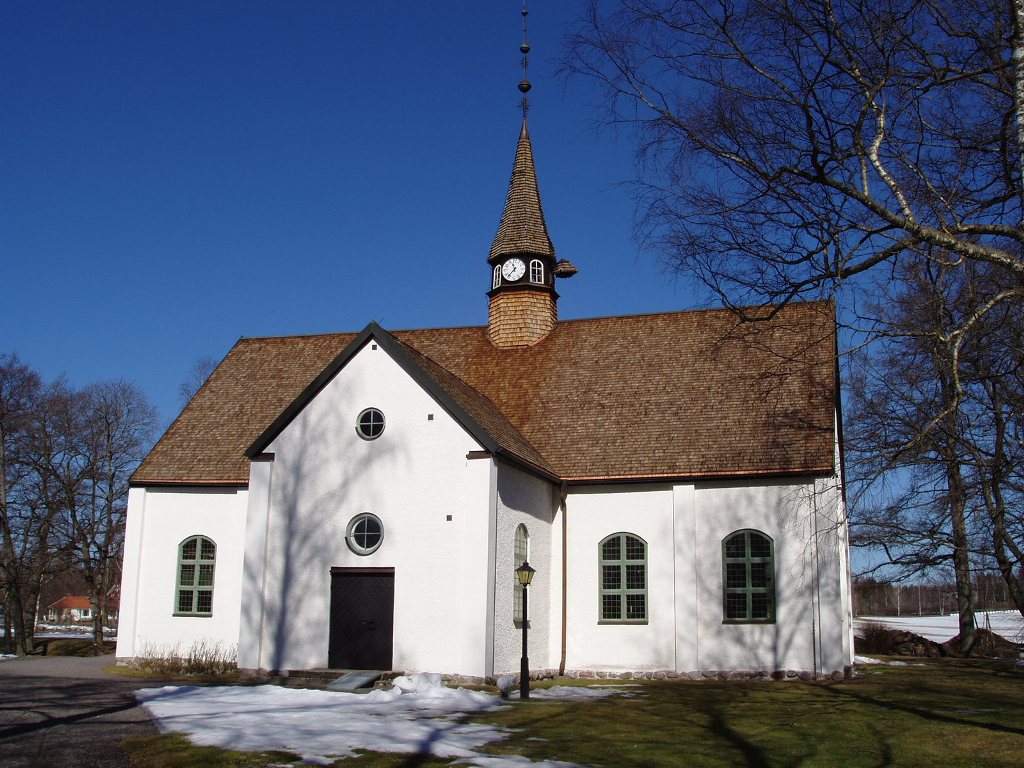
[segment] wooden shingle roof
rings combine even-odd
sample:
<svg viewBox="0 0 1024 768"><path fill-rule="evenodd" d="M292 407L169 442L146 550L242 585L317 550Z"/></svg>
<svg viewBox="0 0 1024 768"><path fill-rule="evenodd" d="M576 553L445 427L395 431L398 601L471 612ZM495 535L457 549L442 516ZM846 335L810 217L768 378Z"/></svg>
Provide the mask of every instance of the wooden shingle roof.
<svg viewBox="0 0 1024 768"><path fill-rule="evenodd" d="M833 472L835 428L835 330L833 308L828 302L787 305L769 322L741 323L734 313L721 309L558 322L550 336L534 347L498 350L489 343L483 327L397 331L390 335L405 353L405 362L469 429L511 460L550 476L574 482L655 478L700 478ZM133 476L133 484L245 485L248 481L247 450L358 337L353 333L240 340L155 447Z"/></svg>

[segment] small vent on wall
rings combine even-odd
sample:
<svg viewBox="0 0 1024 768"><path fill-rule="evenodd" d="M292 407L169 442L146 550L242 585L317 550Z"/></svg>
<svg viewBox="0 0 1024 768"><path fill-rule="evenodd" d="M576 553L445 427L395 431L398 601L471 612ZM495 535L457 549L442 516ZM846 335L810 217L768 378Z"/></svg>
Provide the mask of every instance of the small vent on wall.
<svg viewBox="0 0 1024 768"><path fill-rule="evenodd" d="M373 350L377 350L378 349L378 345L376 343L372 343L371 345L371 349Z"/></svg>
<svg viewBox="0 0 1024 768"><path fill-rule="evenodd" d="M428 421L432 421L434 419L434 415L432 413L427 415L427 419Z"/></svg>

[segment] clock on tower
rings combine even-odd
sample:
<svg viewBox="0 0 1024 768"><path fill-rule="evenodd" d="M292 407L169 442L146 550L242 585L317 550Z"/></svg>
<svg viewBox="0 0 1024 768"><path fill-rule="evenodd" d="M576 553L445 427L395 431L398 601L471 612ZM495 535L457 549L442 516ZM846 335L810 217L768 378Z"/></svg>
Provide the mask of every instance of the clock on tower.
<svg viewBox="0 0 1024 768"><path fill-rule="evenodd" d="M514 282L519 280L525 275L526 269L526 264L519 258L512 258L505 261L501 269L501 274L504 279L510 282Z"/></svg>

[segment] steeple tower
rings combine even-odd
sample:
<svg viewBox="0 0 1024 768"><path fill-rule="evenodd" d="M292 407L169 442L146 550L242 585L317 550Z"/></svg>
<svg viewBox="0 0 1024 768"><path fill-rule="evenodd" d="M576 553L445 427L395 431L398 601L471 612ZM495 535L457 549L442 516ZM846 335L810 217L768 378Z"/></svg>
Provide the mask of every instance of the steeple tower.
<svg viewBox="0 0 1024 768"><path fill-rule="evenodd" d="M524 0L522 53L524 76L518 87L523 96L523 120L503 214L488 259L491 272L488 336L492 344L500 348L531 346L543 340L554 327L557 320L557 294L554 288L554 277L570 277L576 270L568 261L556 262L555 250L550 238L542 209L526 115L528 108L527 94L532 87L526 76L529 48L526 36L527 11Z"/></svg>

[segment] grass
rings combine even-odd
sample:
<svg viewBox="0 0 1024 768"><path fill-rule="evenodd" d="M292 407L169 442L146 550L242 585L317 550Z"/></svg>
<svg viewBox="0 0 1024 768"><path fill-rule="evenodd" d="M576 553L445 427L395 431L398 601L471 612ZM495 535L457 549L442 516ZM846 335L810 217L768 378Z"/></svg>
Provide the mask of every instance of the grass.
<svg viewBox="0 0 1024 768"><path fill-rule="evenodd" d="M266 766L293 763L299 760L299 755L281 752L268 752L250 753L207 747L194 746L178 733L159 736L139 737L126 741L124 746L129 755L134 768L165 768L170 765L179 768L262 768Z"/></svg>
<svg viewBox="0 0 1024 768"><path fill-rule="evenodd" d="M908 666L866 667L855 680L813 684L789 682L650 681L629 689L635 695L584 702L532 701L473 718L517 729L507 741L492 744L488 752L612 767L687 766L768 768L890 766L939 768L969 765L981 768L1020 764L1024 737L1024 669L1008 664L973 660L933 659L908 661ZM198 761L188 753L205 748L182 746L180 736L162 736L144 744L127 744L134 763L141 768L189 768L200 765L262 766L287 761L278 756L261 763ZM452 760L405 755L366 754L335 764L344 768L429 768L453 764ZM135 756L155 748L166 738L179 746L163 751L159 762L144 762Z"/></svg>
<svg viewBox="0 0 1024 768"><path fill-rule="evenodd" d="M162 685L172 684L191 685L231 685L239 682L239 674L237 670L223 673L209 673L205 674L195 673L186 674L182 673L164 673L122 665L112 665L105 668L106 672L126 677L152 680Z"/></svg>

